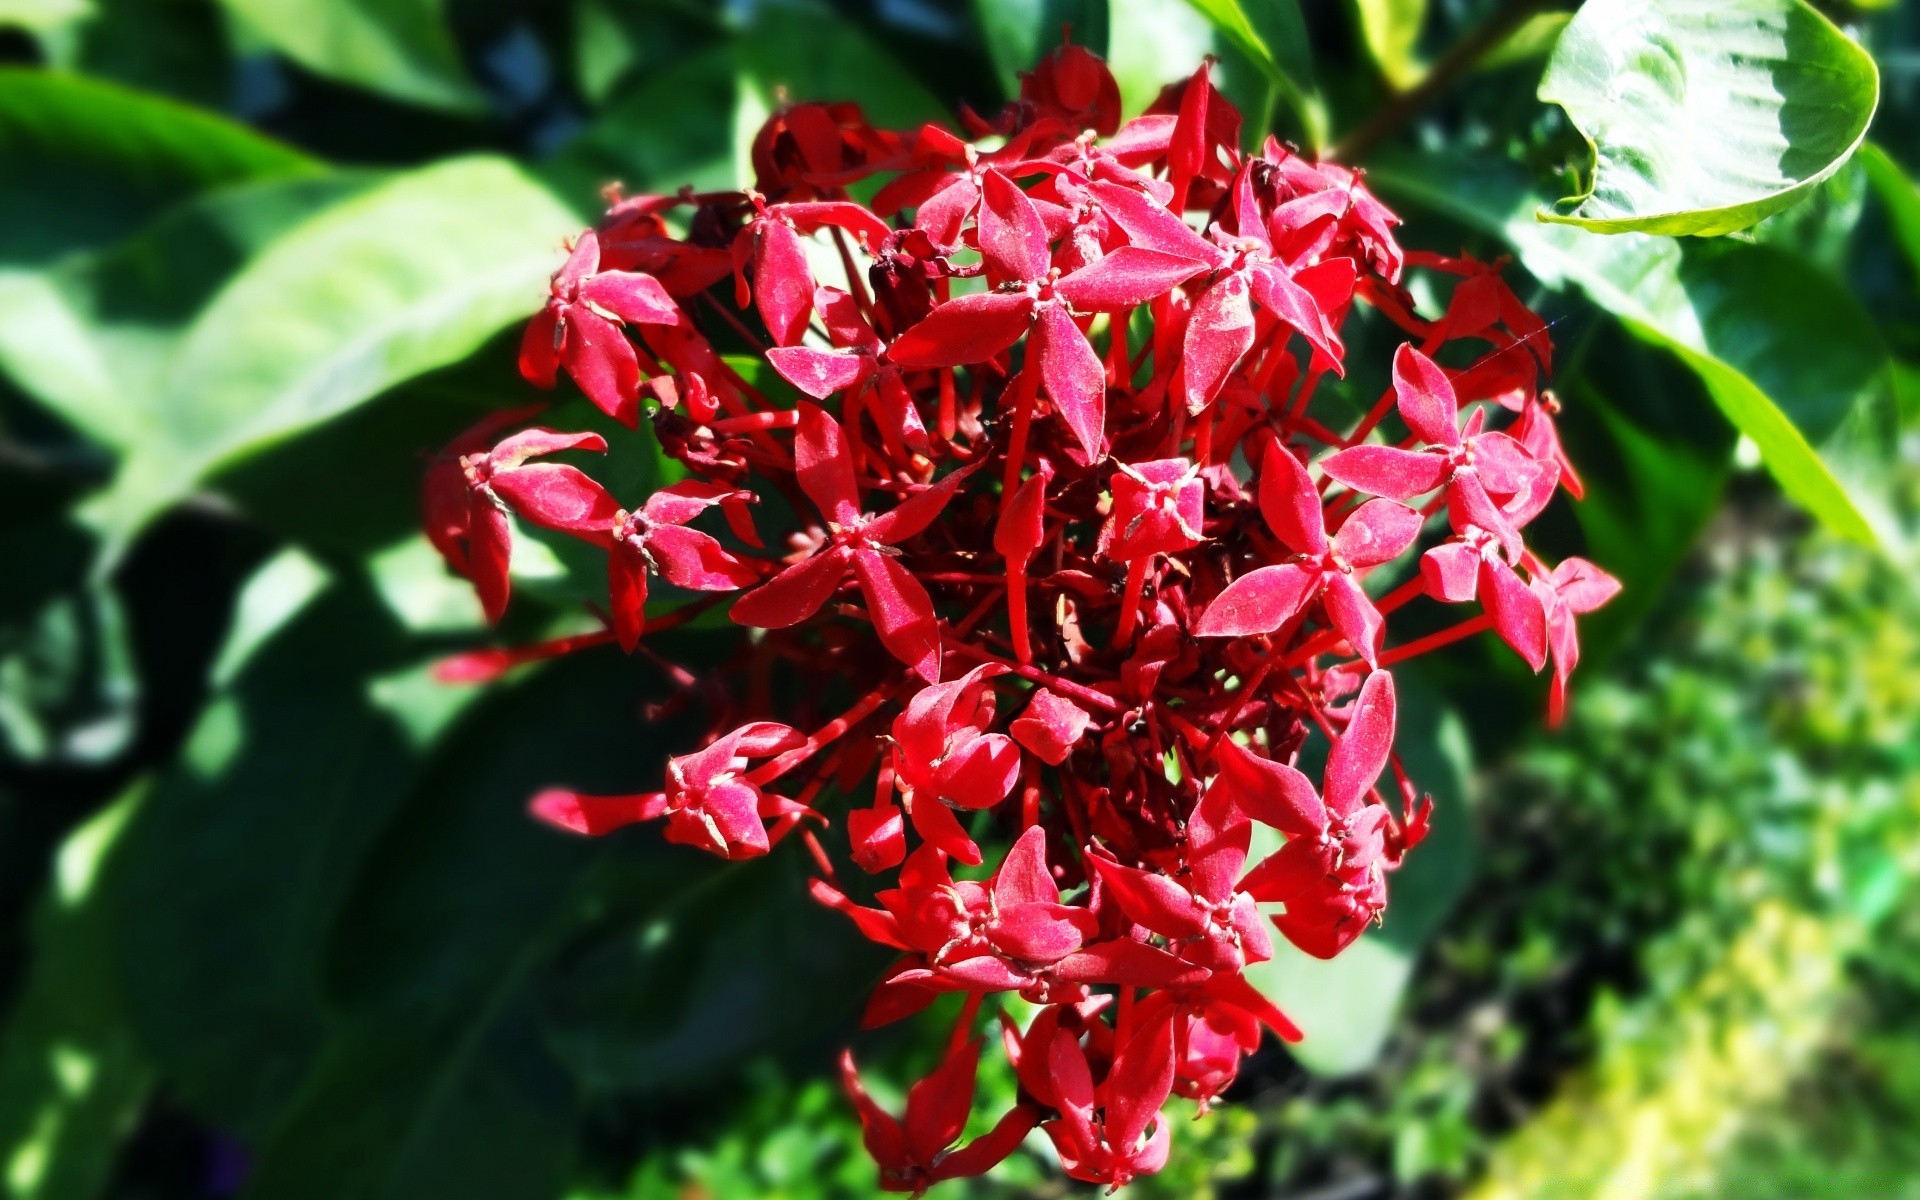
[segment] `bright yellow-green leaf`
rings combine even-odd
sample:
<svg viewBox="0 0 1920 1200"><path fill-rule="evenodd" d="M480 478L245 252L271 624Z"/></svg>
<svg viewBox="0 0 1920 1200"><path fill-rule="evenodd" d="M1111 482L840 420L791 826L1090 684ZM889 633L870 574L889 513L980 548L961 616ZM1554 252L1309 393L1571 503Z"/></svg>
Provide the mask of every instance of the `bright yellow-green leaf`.
<svg viewBox="0 0 1920 1200"><path fill-rule="evenodd" d="M1424 72L1424 67L1415 57L1414 50L1424 22L1427 6L1426 0L1352 0L1362 37L1374 61L1391 84L1402 89L1412 86Z"/></svg>
<svg viewBox="0 0 1920 1200"><path fill-rule="evenodd" d="M444 0L221 0L225 7L266 43L313 72L411 103L456 111L479 111L482 99L468 78L446 19Z"/></svg>
<svg viewBox="0 0 1920 1200"><path fill-rule="evenodd" d="M1570 212L1543 210L1539 219L1579 225L1592 231L1709 236L1745 228L1800 199L1834 172L1861 142L1878 102L1878 72L1869 54L1803 0L1588 0L1560 36L1539 89L1541 100L1561 105L1592 146L1596 161L1589 187Z"/></svg>

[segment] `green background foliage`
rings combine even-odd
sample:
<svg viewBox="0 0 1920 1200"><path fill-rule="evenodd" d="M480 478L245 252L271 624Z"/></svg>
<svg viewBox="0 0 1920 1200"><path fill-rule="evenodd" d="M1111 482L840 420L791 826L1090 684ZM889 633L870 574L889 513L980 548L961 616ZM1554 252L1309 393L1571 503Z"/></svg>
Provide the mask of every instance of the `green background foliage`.
<svg viewBox="0 0 1920 1200"><path fill-rule="evenodd" d="M430 666L448 653L581 631L596 583L557 539L516 558L516 609L496 632L415 531L418 475L440 445L483 412L526 402L512 347L566 236L592 218L610 181L638 190L738 186L752 130L785 98L855 101L895 127L998 107L1062 30L1108 57L1131 113L1210 53L1248 128L1353 162L1406 218L1409 246L1511 258L1509 278L1552 322L1563 429L1590 496L1542 518L1548 554L1588 554L1628 586L1591 624L1569 725L1542 732L1543 687L1487 645L1461 645L1405 681L1408 763L1441 803L1432 842L1396 879L1388 922L1332 965L1285 953L1260 975L1310 1036L1253 1058L1227 1106L1178 1128L1175 1164L1133 1192L1168 1197L1913 1195L1920 1186L1920 905L1920 602L1914 595L1920 323L1920 17L1911 4L1788 0L207 0L0 0L0 1108L0 1195L17 1200L863 1197L874 1187L830 1070L880 963L841 923L797 900L805 865L791 854L737 867L665 848L650 830L584 843L532 824L524 800L545 783L624 791L650 779L687 731L645 715L673 686L645 661L600 652L524 670L485 690L436 684ZM942 1012L858 1044L880 1090L910 1081L936 1055ZM1039 1157L1021 1154L954 1196L1043 1197L1073 1191ZM1363 408L1379 390L1390 334L1357 320L1345 397ZM676 632L672 655L697 669L725 633ZM559 421L632 440L563 390ZM978 1120L1014 1095L1005 1067L986 1067Z"/></svg>

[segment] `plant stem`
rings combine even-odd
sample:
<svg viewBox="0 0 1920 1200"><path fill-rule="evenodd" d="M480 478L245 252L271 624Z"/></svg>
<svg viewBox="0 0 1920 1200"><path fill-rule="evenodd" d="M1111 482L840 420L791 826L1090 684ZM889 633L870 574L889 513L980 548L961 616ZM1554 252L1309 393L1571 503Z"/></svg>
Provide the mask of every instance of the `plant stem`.
<svg viewBox="0 0 1920 1200"><path fill-rule="evenodd" d="M1362 125L1330 148L1327 157L1345 163L1357 162L1439 98L1536 12L1548 7L1547 0L1507 0L1489 18L1455 43L1414 87L1390 100Z"/></svg>

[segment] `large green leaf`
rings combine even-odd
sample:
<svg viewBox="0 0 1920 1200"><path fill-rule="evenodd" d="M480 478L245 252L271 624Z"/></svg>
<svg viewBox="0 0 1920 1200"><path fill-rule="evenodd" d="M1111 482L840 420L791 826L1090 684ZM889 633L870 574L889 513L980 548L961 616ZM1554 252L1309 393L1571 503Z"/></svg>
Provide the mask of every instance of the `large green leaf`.
<svg viewBox="0 0 1920 1200"><path fill-rule="evenodd" d="M231 679L202 714L177 765L159 777L127 834L116 882L117 934L130 1018L174 1091L198 1110L235 1129L258 1134L305 1076L330 1027L318 987L321 950L355 864L410 780L411 751L398 721L372 703L367 679L395 662L400 645L394 626L364 587L334 586L315 599L322 578L298 556L270 562L245 589L216 675Z"/></svg>
<svg viewBox="0 0 1920 1200"><path fill-rule="evenodd" d="M1738 242L1693 242L1635 234L1597 240L1580 230L1539 224L1529 216L1534 202L1509 171L1496 164L1449 161L1377 164L1371 176L1386 192L1433 208L1511 243L1530 272L1551 287L1577 286L1638 336L1673 352L1699 374L1715 404L1753 444L1784 492L1834 530L1866 543L1898 537L1896 528L1875 494L1880 469L1893 453L1897 416L1886 351L1870 318L1836 280L1779 247Z"/></svg>
<svg viewBox="0 0 1920 1200"><path fill-rule="evenodd" d="M315 73L418 104L457 111L477 111L482 99L467 77L446 19L444 0L220 0L223 5L261 39Z"/></svg>
<svg viewBox="0 0 1920 1200"><path fill-rule="evenodd" d="M107 874L115 868L121 832L142 799L139 785L68 837L55 859L53 878L32 922L32 961L0 1037L0 1191L11 1200L91 1200L107 1181L120 1142L136 1119L154 1075L124 1016L122 985L113 952L113 910L105 901Z"/></svg>
<svg viewBox="0 0 1920 1200"><path fill-rule="evenodd" d="M1110 31L1108 65L1118 84L1125 112L1130 115L1143 111L1166 85L1190 76L1198 62L1213 50L1217 32L1212 22L1187 0L1109 0Z"/></svg>
<svg viewBox="0 0 1920 1200"><path fill-rule="evenodd" d="M610 653L559 662L486 695L434 747L403 802L349 878L350 895L332 926L323 988L342 1020L293 1101L264 1142L248 1195L262 1200L349 1195L373 1198L475 1194L556 1195L574 1136L574 1087L542 1044L531 1018L534 989L567 935L601 915L609 886L640 897L639 912L673 899L687 875L710 864L698 855L661 854L653 834L591 842L542 829L525 812L526 798L545 783L562 782L606 789L642 786L659 776L662 752L653 739L691 733L674 723L636 739L632 715L642 702L661 700L668 687L658 674Z"/></svg>
<svg viewBox="0 0 1920 1200"><path fill-rule="evenodd" d="M11 182L0 190L0 263L31 266L48 263L73 250L100 246L127 236L164 209L209 188L259 178L318 172L321 166L298 151L206 111L93 80L42 71L0 69L0 177Z"/></svg>
<svg viewBox="0 0 1920 1200"><path fill-rule="evenodd" d="M123 538L213 469L343 412L420 373L463 359L500 329L537 307L542 282L554 266L561 238L578 219L517 167L497 158L475 157L422 168L327 208L278 237L220 289L160 357L153 375L136 383L112 427L91 429L125 454L112 489L88 506L92 522Z"/></svg>
<svg viewBox="0 0 1920 1200"><path fill-rule="evenodd" d="M1571 213L1542 210L1540 219L1574 224L1598 232L1715 235L1742 229L1797 201L1835 171L1861 142L1879 99L1878 71L1870 55L1803 0L1587 0L1559 38L1539 88L1540 99L1561 105L1592 146L1596 161L1590 186Z"/></svg>

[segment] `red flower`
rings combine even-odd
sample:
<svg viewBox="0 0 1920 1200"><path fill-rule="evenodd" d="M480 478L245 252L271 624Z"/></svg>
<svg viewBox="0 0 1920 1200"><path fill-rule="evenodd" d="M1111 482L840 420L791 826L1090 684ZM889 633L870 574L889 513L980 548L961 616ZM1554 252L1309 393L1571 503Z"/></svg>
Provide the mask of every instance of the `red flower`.
<svg viewBox="0 0 1920 1200"><path fill-rule="evenodd" d="M1322 465L1328 476L1357 491L1404 500L1445 486L1449 518L1457 532L1472 524L1493 533L1510 555L1518 555L1522 540L1512 516L1495 500L1530 496L1532 488L1554 468L1540 464L1521 443L1503 433L1483 431L1484 410L1476 408L1462 429L1458 426L1459 405L1452 385L1440 367L1409 343L1396 352L1393 380L1400 414L1427 449L1416 451L1381 445L1358 445L1330 456Z"/></svg>
<svg viewBox="0 0 1920 1200"><path fill-rule="evenodd" d="M770 845L763 819L784 816L794 810L794 802L766 794L745 772L749 761L794 749L807 739L787 726L758 721L731 731L704 749L669 761L663 803L668 841L703 848L730 860L766 854Z"/></svg>
<svg viewBox="0 0 1920 1200"><path fill-rule="evenodd" d="M879 1167L882 1190L920 1194L941 1181L981 1175L1007 1157L1033 1127L1037 1116L1028 1105L1017 1105L1001 1117L990 1131L962 1147L954 1148L964 1129L972 1107L980 1045L978 1039L955 1037L937 1070L909 1089L904 1119L897 1119L879 1107L862 1086L851 1052L841 1055L842 1081L859 1117L864 1145Z"/></svg>
<svg viewBox="0 0 1920 1200"><path fill-rule="evenodd" d="M451 567L473 582L488 621L499 621L510 595L511 527L499 493L504 488L533 496L569 486L573 478L586 479L574 468L557 464L528 464L529 459L569 450L605 451L606 443L599 435L532 428L513 435L484 452L477 447L504 422L525 415L525 411L492 415L461 435L445 452L425 480L423 499L428 537Z"/></svg>
<svg viewBox="0 0 1920 1200"><path fill-rule="evenodd" d="M966 468L915 494L887 513L874 515L863 512L846 438L840 424L816 405L801 402L794 451L800 487L826 520L829 536L814 553L787 568L733 605L732 616L739 624L780 629L809 618L823 606L851 569L865 598L874 628L890 652L930 683L940 678L940 643L932 602L923 585L901 566L888 548L923 531L934 520L968 473Z"/></svg>
<svg viewBox="0 0 1920 1200"><path fill-rule="evenodd" d="M1324 600L1330 622L1369 665L1376 665L1385 621L1353 575L1356 570L1374 567L1398 558L1417 538L1422 521L1414 511L1389 500L1375 499L1354 510L1329 540L1321 499L1305 470L1289 451L1270 441L1263 463L1258 490L1260 512L1270 530L1298 556L1295 562L1258 568L1235 579L1209 606L1193 629L1197 636L1249 636L1273 633L1295 617L1316 594Z"/></svg>
<svg viewBox="0 0 1920 1200"><path fill-rule="evenodd" d="M600 246L595 232L584 232L564 265L552 276L550 300L525 330L520 351L520 370L525 378L541 387L554 387L557 368L563 366L585 394L605 413L631 427L636 426L639 371L636 354L619 327L620 322L673 325L684 320L679 308L658 281L648 275L600 269Z"/></svg>

